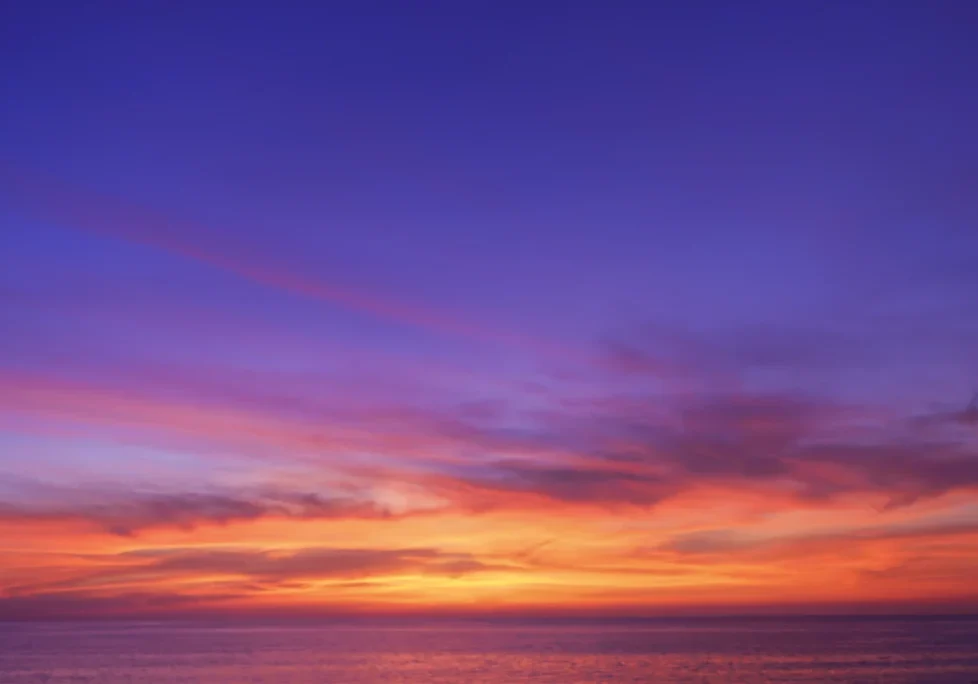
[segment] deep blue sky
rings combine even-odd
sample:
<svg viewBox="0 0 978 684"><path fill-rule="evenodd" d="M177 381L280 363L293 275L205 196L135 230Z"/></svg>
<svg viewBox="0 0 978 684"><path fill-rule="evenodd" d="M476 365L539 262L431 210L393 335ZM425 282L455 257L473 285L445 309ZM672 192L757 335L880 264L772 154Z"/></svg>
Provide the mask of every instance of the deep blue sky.
<svg viewBox="0 0 978 684"><path fill-rule="evenodd" d="M130 363L243 372L349 372L356 358L389 380L387 365L442 365L453 396L497 397L499 382L561 382L636 347L684 375L732 374L748 384L924 410L933 402L963 402L978 379L978 202L978 88L977 11L971 2L378 2L338 3L6 2L2 14L3 152L1 361L7 369L107 379ZM313 298L295 291L320 287Z"/></svg>

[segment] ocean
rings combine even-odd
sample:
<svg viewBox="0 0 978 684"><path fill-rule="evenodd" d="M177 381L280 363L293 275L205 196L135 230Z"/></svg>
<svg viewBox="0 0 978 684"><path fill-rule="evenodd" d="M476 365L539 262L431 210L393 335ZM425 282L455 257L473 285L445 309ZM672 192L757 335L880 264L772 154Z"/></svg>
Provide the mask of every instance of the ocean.
<svg viewBox="0 0 978 684"><path fill-rule="evenodd" d="M3 684L64 683L131 684L324 684L367 683L415 684L528 682L566 684L590 682L735 683L801 682L978 683L978 619L838 619L712 619L581 622L331 622L296 624L250 624L166 622L0 623L0 680Z"/></svg>

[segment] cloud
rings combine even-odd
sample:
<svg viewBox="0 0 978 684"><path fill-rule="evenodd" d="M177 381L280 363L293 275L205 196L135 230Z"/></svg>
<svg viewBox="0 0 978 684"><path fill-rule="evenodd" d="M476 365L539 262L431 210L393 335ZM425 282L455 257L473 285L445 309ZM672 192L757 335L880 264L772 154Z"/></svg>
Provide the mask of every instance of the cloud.
<svg viewBox="0 0 978 684"><path fill-rule="evenodd" d="M428 457L434 458L451 446L453 441L436 430L425 430L418 411L406 407L402 412L381 407L372 412L367 407L355 415L356 420L331 419L324 407L317 418L308 406L301 412L285 400L275 408L274 400L257 393L215 402L193 397L156 397L153 391L136 388L105 387L28 373L0 372L0 412L32 416L69 425L81 425L168 446L175 445L191 450L212 450L219 446L222 452L250 456L271 454L274 459L294 459L364 453L401 457L421 451Z"/></svg>
<svg viewBox="0 0 978 684"><path fill-rule="evenodd" d="M812 506L854 496L869 497L893 508L956 490L978 488L978 437L965 430L944 430L939 422L893 419L893 413L795 392L701 385L679 394L664 392L656 379L652 384L611 371L581 396L551 399L546 405L520 408L518 403L450 401L373 407L369 401L349 412L350 425L338 420L320 405L266 391L215 384L210 402L194 403L192 381L189 400L159 399L132 390L108 389L15 373L0 374L6 408L73 420L221 447L223 451L270 454L273 459L301 459L311 467L375 482L397 480L459 511L539 506L651 506L704 486L771 495L773 502L793 498ZM362 497L316 498L300 492L215 493L125 497L45 509L46 515L84 519L121 534L159 525L192 526L265 517L350 517L387 515ZM372 467L358 466L349 454L369 454ZM7 507L6 516L24 515Z"/></svg>
<svg viewBox="0 0 978 684"><path fill-rule="evenodd" d="M978 488L978 440L961 435L919 429L907 420L894 424L872 421L872 411L784 393L743 393L699 394L669 402L655 395L632 403L626 412L619 412L614 404L596 405L593 413L559 415L536 426L536 432L526 436L508 433L513 451L522 440L528 447L543 444L564 457L556 461L504 458L450 471L469 486L488 491L533 494L557 501L578 503L651 505L703 485L758 491L815 502L859 494L882 497L893 507L956 490ZM485 438L486 446L499 446L499 434L490 432ZM476 443L484 438L474 429L468 435Z"/></svg>
<svg viewBox="0 0 978 684"><path fill-rule="evenodd" d="M390 549L311 547L292 549L187 547L183 548L144 548L111 555L85 556L89 564L69 576L54 580L22 582L0 587L0 615L25 614L63 615L92 610L97 614L118 612L135 613L241 599L284 589L309 590L308 582L342 580L339 584L346 588L360 580L406 574L428 575L452 578L510 567L484 563L470 553L448 552L426 547ZM132 592L129 587L145 582L183 587L172 592L150 593ZM198 592L188 593L187 586L198 586ZM93 561L97 568L91 571Z"/></svg>
<svg viewBox="0 0 978 684"><path fill-rule="evenodd" d="M115 535L130 536L147 529L169 527L191 530L203 525L222 525L265 518L307 519L356 518L385 518L394 515L369 499L350 496L324 496L319 494L281 491L187 492L182 493L64 489L34 485L32 493L34 499L13 503L0 501L0 519L22 523L50 521L91 525Z"/></svg>
<svg viewBox="0 0 978 684"><path fill-rule="evenodd" d="M676 493L676 484L655 475L609 468L601 469L585 467L558 466L528 462L504 461L462 472L461 476L468 485L495 492L528 494L566 503L618 503L644 506L656 503Z"/></svg>
<svg viewBox="0 0 978 684"><path fill-rule="evenodd" d="M167 615L184 610L196 613L207 607L220 606L239 598L241 594L218 592L187 594L176 591L141 591L107 594L80 590L29 595L7 596L0 595L0 620L33 620L38 619L91 618L136 615L142 616Z"/></svg>
<svg viewBox="0 0 978 684"><path fill-rule="evenodd" d="M841 323L830 327L751 324L707 333L669 328L659 325L646 325L628 340L611 340L604 344L604 358L609 368L625 375L665 375L671 370L676 379L684 379L688 389L732 389L740 386L746 372L757 370L799 370L825 372L875 364L878 360L861 332Z"/></svg>
<svg viewBox="0 0 978 684"><path fill-rule="evenodd" d="M323 547L292 550L236 550L191 548L185 549L152 549L129 552L120 555L119 560L147 561L136 566L139 572L157 572L165 575L180 574L202 575L213 574L247 577L266 582L274 582L301 579L325 579L337 577L353 579L404 572L418 572L459 575L485 570L487 566L477 561L469 554L446 553L430 548L380 549L338 548Z"/></svg>
<svg viewBox="0 0 978 684"><path fill-rule="evenodd" d="M501 408L425 392L414 386L397 402L398 393L388 384L366 388L360 378L347 393L344 383L335 382L320 392L307 377L296 380L296 384L275 390L275 375L194 377L190 371L163 367L146 376L137 369L121 375L144 381L133 385L104 377L89 381L37 373L0 370L0 414L27 415L48 425L75 426L193 452L267 457L273 460L310 461L340 470L351 464L348 454L368 454L393 466L409 457L415 465L425 461L454 460L466 449L538 451L549 449L547 443L530 444L532 433L495 427ZM342 396L335 395L335 387L345 388ZM167 376L159 383L156 375Z"/></svg>
<svg viewBox="0 0 978 684"><path fill-rule="evenodd" d="M978 392L972 398L968 405L961 408L930 413L922 416L915 417L915 422L921 427L959 426L965 428L969 428L978 431Z"/></svg>
<svg viewBox="0 0 978 684"><path fill-rule="evenodd" d="M464 509L522 506L532 498L567 505L584 504L650 506L704 485L765 492L815 503L858 494L882 497L889 506L901 506L951 491L978 487L978 435L910 420L882 420L870 409L787 392L697 392L679 396L655 394L598 395L590 402L559 404L532 412L497 406L475 410L464 402L439 408L412 406L378 413L375 427L304 423L240 409L161 402L132 395L8 377L6 400L23 411L25 406L110 425L217 444L250 453L274 453L273 459L301 459L311 467L372 481L396 480ZM383 515L362 502L311 498L304 493L260 492L242 497L220 493L126 500L86 505L80 515L120 532L158 524L193 525L195 521L222 522L266 516L293 517ZM365 469L344 456L350 453L371 453L376 465ZM72 510L65 506L59 513L68 517Z"/></svg>
<svg viewBox="0 0 978 684"><path fill-rule="evenodd" d="M803 554L808 550L847 548L851 544L892 540L915 540L978 535L978 516L973 515L949 519L923 520L799 533L784 533L772 535L763 535L736 528L725 528L702 530L678 535L655 547L654 551L685 556L715 556L734 557L761 554L774 555L785 554L794 556Z"/></svg>
<svg viewBox="0 0 978 684"><path fill-rule="evenodd" d="M60 179L0 164L0 175L11 187L16 188L18 205L34 213L63 222L72 228L149 247L200 263L272 289L371 315L379 319L438 333L534 353L564 361L581 362L590 358L577 350L517 332L498 329L482 322L467 320L430 307L359 290L348 286L305 277L286 269L269 265L268 260L230 256L227 247L209 249L186 239L180 240L179 234L204 235L213 232L187 221L180 221L129 201L72 185Z"/></svg>

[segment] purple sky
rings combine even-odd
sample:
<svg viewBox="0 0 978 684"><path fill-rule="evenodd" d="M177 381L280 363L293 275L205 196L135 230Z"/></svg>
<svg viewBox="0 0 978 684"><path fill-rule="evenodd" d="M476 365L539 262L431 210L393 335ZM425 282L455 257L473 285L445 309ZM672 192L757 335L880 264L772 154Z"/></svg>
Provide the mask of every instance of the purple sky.
<svg viewBox="0 0 978 684"><path fill-rule="evenodd" d="M972 87L976 50L969 44L976 13L968 3L677 3L666 8L638 3L443 3L358 5L349 9L188 4L14 3L5 9L4 84L3 288L6 365L31 366L66 343L103 349L116 345L185 362L239 359L243 363L303 368L308 349L270 358L255 339L255 350L220 348L221 325L283 329L314 344L319 339L399 357L439 357L450 363L525 373L526 352L561 346L589 353L609 339L680 335L729 349L770 337L827 357L818 364L861 366L834 390L849 393L871 386L892 396L938 399L965 397L978 374L974 327L978 289L978 209L968 189L976 184L978 89ZM460 335L295 295L138 242L149 237L227 260L433 312L464 325L539 339L540 348L501 347L493 336ZM24 206L23 182L37 190L37 172L64 185L40 190L42 201L77 192L90 219L45 216ZM211 344L186 339L185 316L212 328ZM130 222L117 212L131 205L142 221Z"/></svg>
<svg viewBox="0 0 978 684"><path fill-rule="evenodd" d="M257 408L265 415L370 426L381 434L408 420L442 434L452 422L491 424L496 440L550 439L556 413L571 436L579 406L603 398L712 396L716 392L788 396L817 405L844 405L887 420L962 409L978 386L978 4L963 1L631 2L14 2L0 9L0 77L4 102L0 140L0 385L10 398L0 406L0 474L9 482L70 483L148 478L178 489L186 480L235 482L256 472L199 455L236 447L260 457L267 443L213 445L190 433L137 439L122 422L100 429L101 409L55 406L31 393L47 384L199 405ZM438 471L436 449L415 464ZM363 445L355 458L375 462ZM483 434L471 449L488 449Z"/></svg>

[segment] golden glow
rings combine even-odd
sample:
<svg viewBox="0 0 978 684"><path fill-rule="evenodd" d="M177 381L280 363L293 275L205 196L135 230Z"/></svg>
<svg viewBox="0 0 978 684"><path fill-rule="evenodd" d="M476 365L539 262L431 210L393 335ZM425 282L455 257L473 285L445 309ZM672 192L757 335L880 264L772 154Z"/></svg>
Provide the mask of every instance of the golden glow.
<svg viewBox="0 0 978 684"><path fill-rule="evenodd" d="M965 567L978 567L978 530L949 528L939 533L913 534L913 524L924 525L937 509L965 502L962 496L885 514L863 504L763 514L761 502L728 497L723 513L744 542L682 546L677 539L710 541L717 510L706 516L700 491L648 511L615 512L593 507L558 507L474 513L452 511L390 519L291 520L268 518L185 530L161 526L127 538L71 524L6 522L0 530L5 561L4 582L6 597L81 595L93 600L142 595L179 597L172 609L249 611L398 612L568 611L652 614L703 607L751 610L767 605L885 603L973 596L974 580ZM364 557L336 559L350 549ZM292 562L305 553L309 560Z"/></svg>

